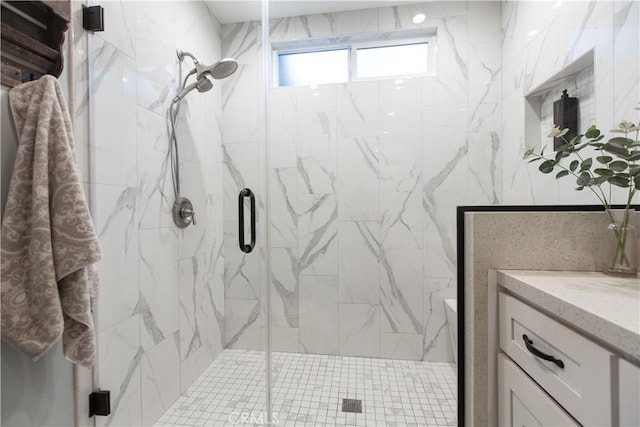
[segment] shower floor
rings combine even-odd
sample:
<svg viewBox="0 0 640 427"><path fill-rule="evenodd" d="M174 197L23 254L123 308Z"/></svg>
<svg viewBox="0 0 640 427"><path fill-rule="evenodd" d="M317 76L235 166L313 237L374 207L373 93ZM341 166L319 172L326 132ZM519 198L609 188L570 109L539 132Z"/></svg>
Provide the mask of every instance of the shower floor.
<svg viewBox="0 0 640 427"><path fill-rule="evenodd" d="M273 411L277 416L278 426L329 425L377 426L455 426L456 400L456 373L454 364L429 362L293 353L273 353ZM265 356L263 351L224 350L191 387L158 419L157 426L209 426L266 424L266 411L264 405L264 378ZM342 399L357 399L362 401L362 413L342 413Z"/></svg>

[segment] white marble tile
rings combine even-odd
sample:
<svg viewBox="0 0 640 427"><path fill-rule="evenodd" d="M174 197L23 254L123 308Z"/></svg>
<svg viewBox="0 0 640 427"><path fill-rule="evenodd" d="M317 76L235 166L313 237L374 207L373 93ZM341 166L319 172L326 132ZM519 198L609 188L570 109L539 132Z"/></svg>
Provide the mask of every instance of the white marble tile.
<svg viewBox="0 0 640 427"><path fill-rule="evenodd" d="M138 305L138 312L140 316L141 344L144 349L148 350L166 339L178 331L180 325L179 316L179 277L177 257L178 253L177 234L175 228L159 228L161 229L139 230L139 252L140 298Z"/></svg>
<svg viewBox="0 0 640 427"><path fill-rule="evenodd" d="M284 87L280 88L271 88L269 95L269 121L269 138L268 143L271 155L271 166L275 168L295 167L297 162L296 153L296 143L297 139L296 130L297 123L296 118L297 101L296 100L297 95L296 88L292 87Z"/></svg>
<svg viewBox="0 0 640 427"><path fill-rule="evenodd" d="M419 334L381 333L380 340L380 357L390 359L415 360L423 360L423 336Z"/></svg>
<svg viewBox="0 0 640 427"><path fill-rule="evenodd" d="M379 31L401 30L408 30L426 28L427 21L417 24L413 23L413 17L417 14L422 13L426 15L428 6L424 3L417 3L413 4L387 6L378 8L378 27Z"/></svg>
<svg viewBox="0 0 640 427"><path fill-rule="evenodd" d="M337 13L324 13L322 14L318 14L299 16L296 22L296 39L303 39L325 37L337 35Z"/></svg>
<svg viewBox="0 0 640 427"><path fill-rule="evenodd" d="M174 198L169 159L167 155L169 147L165 119L160 115L138 106L137 116L138 186L139 192L138 215L138 225L140 229L173 226L172 209Z"/></svg>
<svg viewBox="0 0 640 427"><path fill-rule="evenodd" d="M301 86L296 88L297 98L297 109L298 113L323 112L335 112L337 107L337 92L336 85L332 84L321 85Z"/></svg>
<svg viewBox="0 0 640 427"><path fill-rule="evenodd" d="M422 167L419 165L411 167L407 165L381 166L381 176L379 185L380 197L380 244L385 248L393 248L422 249Z"/></svg>
<svg viewBox="0 0 640 427"><path fill-rule="evenodd" d="M380 257L380 293L381 315L381 332L410 333L423 333L422 310L423 286L423 270L421 253L406 249L382 249Z"/></svg>
<svg viewBox="0 0 640 427"><path fill-rule="evenodd" d="M501 78L501 44L497 41L487 43L475 43L470 45L469 54L469 118L471 131L495 131L501 126L501 111L500 107L502 83Z"/></svg>
<svg viewBox="0 0 640 427"><path fill-rule="evenodd" d="M271 265L272 279L270 283L271 301L271 322L274 327L287 328L298 328L298 269L297 252L295 248L272 248L271 253Z"/></svg>
<svg viewBox="0 0 640 427"><path fill-rule="evenodd" d="M92 118L91 129L92 170L91 181L103 184L130 186L137 186L136 153L136 85L135 64L133 60L111 45L98 38L94 38L90 55L93 72L91 99Z"/></svg>
<svg viewBox="0 0 640 427"><path fill-rule="evenodd" d="M205 210L206 215L202 217L206 222L207 227L206 230L205 255L207 259L207 277L210 278L224 275L224 258L223 254L224 236L223 207L223 199L221 195L208 195Z"/></svg>
<svg viewBox="0 0 640 427"><path fill-rule="evenodd" d="M227 298L225 301L225 324L227 343L225 348L249 349L253 349L257 350L261 349L260 302L257 300L240 300Z"/></svg>
<svg viewBox="0 0 640 427"><path fill-rule="evenodd" d="M454 104L467 101L468 77L468 39L466 14L443 19L437 19L432 25L437 25L438 37L436 72L436 77L425 77L423 81L423 101L425 105Z"/></svg>
<svg viewBox="0 0 640 427"><path fill-rule="evenodd" d="M138 302L139 294L138 273L139 269L138 262L138 232L135 221L136 189L131 188L93 184L91 190L94 209L93 217L103 256L98 264L101 286L98 302L98 320L97 324L100 331L107 329L133 316Z"/></svg>
<svg viewBox="0 0 640 427"><path fill-rule="evenodd" d="M305 353L338 354L339 346L338 332L339 328L338 319L338 284L335 276L300 276L300 291L299 298L300 344L299 351Z"/></svg>
<svg viewBox="0 0 640 427"><path fill-rule="evenodd" d="M224 200L224 217L225 221L238 221L238 196L240 191L244 188L251 188L256 193L260 181L258 171L259 156L257 143L248 143L246 144L227 144L223 145L224 170L223 182Z"/></svg>
<svg viewBox="0 0 640 427"><path fill-rule="evenodd" d="M258 39L261 29L259 23L255 21L247 21L238 23L222 25L222 52L224 57L231 57L235 59L241 64L258 64L261 60L258 56Z"/></svg>
<svg viewBox="0 0 640 427"><path fill-rule="evenodd" d="M205 272L206 264L203 256L199 256L186 259L179 262L179 296L180 308L179 312L180 328L180 360L184 361L190 358L193 354L202 349L206 349L205 345L207 337L207 321L206 314L204 310L206 298L205 279Z"/></svg>
<svg viewBox="0 0 640 427"><path fill-rule="evenodd" d="M379 357L380 353L380 329L379 306L366 304L339 304L339 338L340 342L339 351L340 355L371 357Z"/></svg>
<svg viewBox="0 0 640 427"><path fill-rule="evenodd" d="M271 248L279 247L292 248L297 248L297 202L296 193L297 188L298 172L296 168L278 168L273 171L271 183L272 187L271 192Z"/></svg>
<svg viewBox="0 0 640 427"><path fill-rule="evenodd" d="M260 103L258 87L260 69L258 65L239 62L238 70L232 75L222 81L222 100L223 140L223 144L235 144L257 142L259 138L259 109Z"/></svg>
<svg viewBox="0 0 640 427"><path fill-rule="evenodd" d="M379 249L379 226L377 222L362 222L340 221L338 229L339 254L339 303L379 304L379 263L378 259Z"/></svg>
<svg viewBox="0 0 640 427"><path fill-rule="evenodd" d="M615 14L614 5L621 6L621 9L627 9L633 2L563 2L555 11L561 24L558 29L558 52L561 64L566 65L595 47L599 51L599 41L605 38L609 38L609 31L601 31L602 28L613 28L611 20ZM624 21L629 15L629 10L624 10L622 14Z"/></svg>
<svg viewBox="0 0 640 427"><path fill-rule="evenodd" d="M367 33L376 32L378 29L378 9L374 8L349 11L336 13L336 21L337 33L341 35L357 33Z"/></svg>
<svg viewBox="0 0 640 427"><path fill-rule="evenodd" d="M152 425L173 403L180 395L180 363L177 333L167 337L153 348L148 350L142 355L140 371L141 375L141 389L142 425Z"/></svg>
<svg viewBox="0 0 640 427"><path fill-rule="evenodd" d="M104 20L106 24L104 31L93 33L98 37L116 47L131 58L135 58L136 13L138 2L122 0L110 1L104 4L95 0L89 0L87 6L101 5L104 10Z"/></svg>
<svg viewBox="0 0 640 427"><path fill-rule="evenodd" d="M298 353L299 329L297 328L285 328L273 327L271 332L272 340L272 350L280 352L291 352Z"/></svg>
<svg viewBox="0 0 640 427"><path fill-rule="evenodd" d="M270 41L273 42L279 42L297 40L296 31L298 17L285 17L281 18L269 19Z"/></svg>
<svg viewBox="0 0 640 427"><path fill-rule="evenodd" d="M96 426L105 427L111 425L118 426L141 425L141 384L140 371L141 357L143 353L140 344L138 316L134 316L122 322L103 330L98 334L99 368L99 382L96 386L102 389L111 390L111 415L107 417L99 417L96 421Z"/></svg>
<svg viewBox="0 0 640 427"><path fill-rule="evenodd" d="M337 264L338 250L337 235L338 227L336 198L332 195L323 195L319 196L298 196L298 246L299 268L300 274L305 275L313 274L318 275L336 275L338 270Z"/></svg>
<svg viewBox="0 0 640 427"><path fill-rule="evenodd" d="M336 114L332 112L313 112L311 113L299 113L297 119L297 164L299 175L297 189L299 195L314 194L336 194L336 173L337 165L336 142Z"/></svg>
<svg viewBox="0 0 640 427"><path fill-rule="evenodd" d="M208 277L205 284L205 299L204 308L207 321L207 349L211 360L213 360L224 350L226 342L225 319L225 311L224 282L222 276Z"/></svg>
<svg viewBox="0 0 640 427"><path fill-rule="evenodd" d="M468 186L469 196L468 203L474 205L483 205L496 204L500 202L502 193L501 183L502 179L501 171L502 155L500 133L496 131L487 133L469 133L469 140L468 163L469 173Z"/></svg>
<svg viewBox="0 0 640 427"><path fill-rule="evenodd" d="M379 119L380 115L379 92L378 83L374 81L368 82L349 83L336 85L337 91L337 110L338 132L338 137L373 137L379 135L380 127Z"/></svg>
<svg viewBox="0 0 640 427"><path fill-rule="evenodd" d="M420 162L422 150L422 117L421 113L422 97L422 79L399 79L392 81L379 81L380 95L380 158L381 164L405 164L412 165Z"/></svg>
<svg viewBox="0 0 640 427"><path fill-rule="evenodd" d="M501 11L502 2L492 1L472 1L468 3L469 40L474 43L491 42L502 42Z"/></svg>
<svg viewBox="0 0 640 427"><path fill-rule="evenodd" d="M615 3L614 14L614 28L619 29L614 36L614 66L615 102L614 106L615 112L615 124L625 120L638 123L638 113L632 109L638 106L640 91L640 62L638 58L640 50L640 18L638 10L640 6L636 1Z"/></svg>
<svg viewBox="0 0 640 427"><path fill-rule="evenodd" d="M340 160L338 167L338 211L340 220L355 220L359 221L378 220L379 216L379 190L378 186L379 170L379 138L338 138L338 156Z"/></svg>
<svg viewBox="0 0 640 427"><path fill-rule="evenodd" d="M201 375L204 372L211 362L206 347L200 347L191 354L190 354L188 358L180 362L180 370L181 392L183 395L188 389Z"/></svg>
<svg viewBox="0 0 640 427"><path fill-rule="evenodd" d="M258 285L259 271L258 258L255 252L247 254L243 253L239 247L238 232L238 223L225 221L224 226L225 231L224 236L223 250L224 256L224 272L225 294L225 299L244 299L253 300L259 298L260 292Z"/></svg>
<svg viewBox="0 0 640 427"><path fill-rule="evenodd" d="M444 312L444 308L443 299L455 298L456 294L456 284L455 279L445 278L434 278L426 277L424 285L424 322L425 326L424 333L424 360L436 362L453 362L453 356L448 334L446 316Z"/></svg>
<svg viewBox="0 0 640 427"><path fill-rule="evenodd" d="M135 37L137 98L138 104L148 109L163 114L168 107L178 86L178 61L175 42L176 30L174 18L174 2L159 2L148 2L136 8L136 24Z"/></svg>
<svg viewBox="0 0 640 427"><path fill-rule="evenodd" d="M180 165L181 193L181 197L186 197L192 202L196 223L178 231L178 256L180 260L204 254L207 248L206 240L208 224L206 220L207 215L206 208L206 202L207 198L206 189L203 180L203 171L206 167L200 162L194 162L183 160Z"/></svg>
<svg viewBox="0 0 640 427"><path fill-rule="evenodd" d="M536 34L525 48L526 52L525 61L525 71L523 83L523 87L525 94L536 88L555 74L559 69L558 32L559 23L557 17L543 27L538 29L532 30L532 34Z"/></svg>

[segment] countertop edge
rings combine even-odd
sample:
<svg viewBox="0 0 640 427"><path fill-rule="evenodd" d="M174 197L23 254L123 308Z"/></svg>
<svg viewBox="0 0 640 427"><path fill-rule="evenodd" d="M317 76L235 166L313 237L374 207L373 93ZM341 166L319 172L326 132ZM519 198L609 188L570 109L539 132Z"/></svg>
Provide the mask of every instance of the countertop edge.
<svg viewBox="0 0 640 427"><path fill-rule="evenodd" d="M633 331L573 304L569 301L548 293L509 274L509 270L497 270L497 276L498 286L508 290L525 301L567 325L603 344L616 352L621 353L622 357L636 364L640 364L640 331Z"/></svg>

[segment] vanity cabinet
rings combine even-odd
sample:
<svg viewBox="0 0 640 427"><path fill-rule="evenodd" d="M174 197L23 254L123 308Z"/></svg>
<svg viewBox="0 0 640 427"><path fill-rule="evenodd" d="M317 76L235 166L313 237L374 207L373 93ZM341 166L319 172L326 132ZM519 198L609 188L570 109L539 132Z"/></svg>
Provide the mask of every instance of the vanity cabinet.
<svg viewBox="0 0 640 427"><path fill-rule="evenodd" d="M615 348L574 327L567 319L584 319L572 311L571 307L547 296L538 298L520 283L510 282L504 278L508 271L498 275L498 337L499 351L497 355L498 421L500 426L568 426L572 425L617 426L640 426L640 370L638 361ZM640 296L640 281L622 282L631 285L627 293ZM540 304L535 304L518 294L519 290ZM636 320L640 309L639 305L635 309ZM596 331L605 334L614 331ZM585 291L596 292L588 287ZM640 346L639 336L635 341ZM569 303L576 303L567 297ZM580 311L586 307L581 304Z"/></svg>

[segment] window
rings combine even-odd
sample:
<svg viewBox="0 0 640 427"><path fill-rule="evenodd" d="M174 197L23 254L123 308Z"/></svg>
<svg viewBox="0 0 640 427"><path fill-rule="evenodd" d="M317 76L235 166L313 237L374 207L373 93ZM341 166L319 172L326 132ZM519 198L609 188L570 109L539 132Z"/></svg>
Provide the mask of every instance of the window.
<svg viewBox="0 0 640 427"><path fill-rule="evenodd" d="M337 50L331 50L307 52L295 53L287 53L279 54L279 86L303 85L344 82L348 81L348 74L349 52L346 48Z"/></svg>
<svg viewBox="0 0 640 427"><path fill-rule="evenodd" d="M368 78L420 74L425 74L428 70L428 42L411 44L376 47L365 47L356 49L357 69L357 78Z"/></svg>
<svg viewBox="0 0 640 427"><path fill-rule="evenodd" d="M274 62L278 68L276 73L278 86L286 86L337 83L359 80L387 78L393 78L401 76L424 75L433 74L435 62L435 35L412 34L408 37L406 33L399 36L375 40L370 36L355 36L350 38L350 44L342 45L333 45L331 39L273 44L274 54L277 58Z"/></svg>

